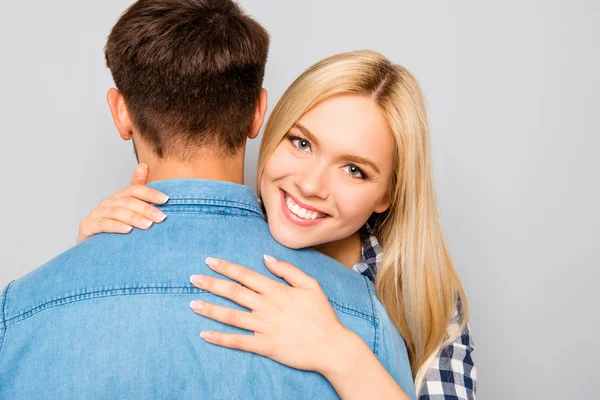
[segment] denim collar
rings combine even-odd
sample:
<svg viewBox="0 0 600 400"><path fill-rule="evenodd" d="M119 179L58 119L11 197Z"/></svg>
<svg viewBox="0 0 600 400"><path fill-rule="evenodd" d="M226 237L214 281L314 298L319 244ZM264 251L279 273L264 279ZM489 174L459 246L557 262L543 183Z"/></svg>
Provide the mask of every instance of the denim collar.
<svg viewBox="0 0 600 400"><path fill-rule="evenodd" d="M242 209L255 213L262 218L264 217L256 197L249 187L230 182L200 179L170 179L150 182L148 186L165 193L170 199L160 208L172 205L216 205Z"/></svg>

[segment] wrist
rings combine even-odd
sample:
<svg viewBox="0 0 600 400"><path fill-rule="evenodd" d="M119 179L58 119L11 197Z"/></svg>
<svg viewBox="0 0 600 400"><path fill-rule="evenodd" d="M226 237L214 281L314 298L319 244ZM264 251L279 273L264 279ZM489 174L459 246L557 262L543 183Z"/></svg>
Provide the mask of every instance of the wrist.
<svg viewBox="0 0 600 400"><path fill-rule="evenodd" d="M322 371L317 371L330 381L333 379L340 379L346 377L355 365L366 345L362 339L354 332L344 327L341 334L335 336L333 343L329 346L327 361L323 365Z"/></svg>

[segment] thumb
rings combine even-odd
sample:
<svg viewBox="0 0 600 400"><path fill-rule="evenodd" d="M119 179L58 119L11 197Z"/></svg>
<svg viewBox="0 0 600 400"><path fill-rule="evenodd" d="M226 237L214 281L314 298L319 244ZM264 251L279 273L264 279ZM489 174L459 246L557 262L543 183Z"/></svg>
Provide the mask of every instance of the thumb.
<svg viewBox="0 0 600 400"><path fill-rule="evenodd" d="M293 287L309 289L315 288L318 284L316 280L302 271L298 268L290 263L279 261L271 256L265 255L264 260L266 267L275 275L283 279Z"/></svg>
<svg viewBox="0 0 600 400"><path fill-rule="evenodd" d="M146 184L149 172L148 166L146 164L140 163L136 168L133 174L131 181L131 185L142 184L140 185Z"/></svg>

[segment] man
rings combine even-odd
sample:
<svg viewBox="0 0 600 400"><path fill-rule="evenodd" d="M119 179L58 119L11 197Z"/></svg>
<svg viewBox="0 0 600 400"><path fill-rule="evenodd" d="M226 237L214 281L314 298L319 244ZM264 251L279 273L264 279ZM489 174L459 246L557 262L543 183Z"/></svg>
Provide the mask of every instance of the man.
<svg viewBox="0 0 600 400"><path fill-rule="evenodd" d="M196 315L188 306L191 300L201 298L218 305L234 306L229 301L192 287L188 278L193 274L214 275L203 262L208 256L225 258L267 275L262 254L280 255L317 279L329 297L345 307L336 313L343 324L369 345L407 393L413 395L405 346L363 277L314 251L293 251L276 243L270 235L259 206L250 189L243 186L245 139L257 137L266 109L266 92L261 88L269 45L268 33L230 0L141 0L132 5L114 26L106 46L106 60L117 86L107 96L113 118L123 140L133 139L139 160L150 166L152 186L171 196L163 211L169 216L165 222L148 231L137 230L126 236L105 234L92 237L4 288L0 302L0 399L140 398L173 399L224 398L328 399L337 397L329 382L320 374L291 369L261 356L211 345L200 338L199 333L208 329L235 333L240 331Z"/></svg>

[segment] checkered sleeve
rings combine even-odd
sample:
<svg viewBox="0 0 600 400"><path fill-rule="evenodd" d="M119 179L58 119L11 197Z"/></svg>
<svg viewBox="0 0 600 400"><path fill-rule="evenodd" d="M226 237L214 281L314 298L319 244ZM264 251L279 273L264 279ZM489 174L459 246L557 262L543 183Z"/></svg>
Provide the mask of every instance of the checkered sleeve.
<svg viewBox="0 0 600 400"><path fill-rule="evenodd" d="M418 400L475 400L477 373L471 355L475 348L471 337L469 324L468 323L454 341L440 350L433 361L421 387ZM354 266L354 270L364 275L374 282L382 256L382 249L370 224L368 223L360 230L362 242L362 256L360 262ZM456 304L455 310L451 323L448 327L447 332L450 338L459 329L462 306L460 300Z"/></svg>
<svg viewBox="0 0 600 400"><path fill-rule="evenodd" d="M441 349L437 356L433 361L425 378L419 394L419 400L476 400L476 387L477 373L471 355L475 348L470 332L469 324L467 323L461 333L452 343ZM456 331L458 327L458 310L451 324L448 329L448 332ZM460 308L460 302L457 307Z"/></svg>

